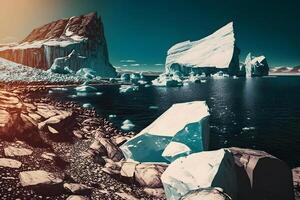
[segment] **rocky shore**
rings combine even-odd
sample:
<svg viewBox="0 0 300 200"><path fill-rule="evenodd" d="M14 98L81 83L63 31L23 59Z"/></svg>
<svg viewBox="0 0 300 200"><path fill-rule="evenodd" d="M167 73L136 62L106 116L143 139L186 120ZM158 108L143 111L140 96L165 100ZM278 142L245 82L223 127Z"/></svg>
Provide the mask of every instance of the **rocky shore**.
<svg viewBox="0 0 300 200"><path fill-rule="evenodd" d="M135 133L125 133L117 129L107 120L98 115L93 109L84 109L73 102L59 102L41 95L46 87L31 88L27 87L9 87L0 91L0 189L1 199L66 199L70 200L81 199L123 199L128 200L145 199L166 199L162 186L161 177L168 165L161 164L139 163L124 161L119 146L132 137ZM292 169L293 175L296 200L300 198L300 168ZM242 158L270 156L260 152L242 152L238 149L232 148L233 155L247 155ZM206 195L207 191L188 193L183 199L194 199ZM221 194L225 199L229 199L221 191L214 189L213 193L217 195ZM245 163L240 163L242 167Z"/></svg>

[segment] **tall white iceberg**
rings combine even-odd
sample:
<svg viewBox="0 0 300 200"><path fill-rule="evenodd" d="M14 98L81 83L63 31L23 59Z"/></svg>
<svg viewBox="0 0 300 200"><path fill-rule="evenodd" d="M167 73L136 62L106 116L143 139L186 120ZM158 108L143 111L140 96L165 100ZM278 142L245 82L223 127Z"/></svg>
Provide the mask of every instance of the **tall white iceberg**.
<svg viewBox="0 0 300 200"><path fill-rule="evenodd" d="M121 149L126 159L130 159L141 162L171 162L177 158L192 153L207 150L208 146L209 132L209 127L208 123L209 117L208 107L204 101L196 101L192 102L174 104L164 113L151 124L134 137L121 146Z"/></svg>
<svg viewBox="0 0 300 200"><path fill-rule="evenodd" d="M223 191L230 196L232 200L236 200L237 194L237 178L236 176L234 159L230 151L225 149L221 149L216 151L208 151L197 153L192 154L186 157L179 158L170 164L163 174L161 178L164 188L166 196L168 200L178 200L188 193L192 191L204 189L217 188L222 188Z"/></svg>
<svg viewBox="0 0 300 200"><path fill-rule="evenodd" d="M239 56L240 50L236 47L233 27L233 23L231 21L230 23L218 30L212 34L200 40L194 41L186 41L176 44L168 50L165 67L166 73L170 73L178 71L186 75L192 71L199 74L203 73L209 74L217 72L221 69L231 75L237 75L239 71Z"/></svg>

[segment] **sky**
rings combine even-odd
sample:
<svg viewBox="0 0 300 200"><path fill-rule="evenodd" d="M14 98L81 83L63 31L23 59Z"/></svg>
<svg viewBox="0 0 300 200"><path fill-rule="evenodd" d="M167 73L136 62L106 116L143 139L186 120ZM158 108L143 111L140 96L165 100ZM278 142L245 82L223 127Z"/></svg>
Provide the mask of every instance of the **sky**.
<svg viewBox="0 0 300 200"><path fill-rule="evenodd" d="M19 41L30 33L32 29L55 20L96 11L102 18L105 30L105 35L108 45L110 61L115 66L133 70L147 70L158 71L163 70L167 50L174 44L187 40L198 40L210 34L230 22L234 22L235 33L237 45L241 50L240 60L243 61L247 53L251 51L253 55L265 55L271 67L282 66L295 66L300 65L300 0L198 0L82 0L0 0L0 43Z"/></svg>

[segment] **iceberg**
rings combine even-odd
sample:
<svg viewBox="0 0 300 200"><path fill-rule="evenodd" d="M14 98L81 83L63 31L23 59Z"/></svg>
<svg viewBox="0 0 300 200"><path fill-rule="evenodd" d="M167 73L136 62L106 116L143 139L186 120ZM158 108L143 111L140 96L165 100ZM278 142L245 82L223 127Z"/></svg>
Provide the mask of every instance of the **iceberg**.
<svg viewBox="0 0 300 200"><path fill-rule="evenodd" d="M121 128L123 130L128 131L132 130L135 126L131 121L127 119L128 120L123 121Z"/></svg>
<svg viewBox="0 0 300 200"><path fill-rule="evenodd" d="M177 77L176 76L176 81L174 78L169 76L165 74L161 74L160 76L152 81L152 85L154 86L165 87L179 87L183 85L182 81Z"/></svg>
<svg viewBox="0 0 300 200"><path fill-rule="evenodd" d="M230 196L232 200L236 200L237 196L237 178L235 170L235 164L234 159L230 151L223 149L213 151L208 151L197 153L192 154L186 157L179 158L170 164L163 174L161 178L167 199L170 200L178 200L187 194L192 191L199 190L203 189L204 190L212 188L221 188L224 192Z"/></svg>
<svg viewBox="0 0 300 200"><path fill-rule="evenodd" d="M226 72L230 75L234 75L238 74L239 70L239 56L240 50L236 46L234 31L232 22L223 27L212 34L200 40L196 41L186 41L176 44L169 49L167 53L165 68L166 73L170 74L176 71L180 71L185 76L192 72L199 74L203 73L209 74L213 74L221 69Z"/></svg>
<svg viewBox="0 0 300 200"><path fill-rule="evenodd" d="M209 117L208 107L204 101L196 101L192 102L174 104L165 112L151 124L134 137L129 140L120 147L126 159L134 160L140 162L161 162L168 163L183 155L187 155L191 153L200 152L208 149L209 127L208 121Z"/></svg>
<svg viewBox="0 0 300 200"><path fill-rule="evenodd" d="M267 76L269 73L269 67L266 59L265 56L261 56L257 57L252 56L251 53L249 53L246 58L245 61L245 63L243 67L245 72L246 77L261 76Z"/></svg>

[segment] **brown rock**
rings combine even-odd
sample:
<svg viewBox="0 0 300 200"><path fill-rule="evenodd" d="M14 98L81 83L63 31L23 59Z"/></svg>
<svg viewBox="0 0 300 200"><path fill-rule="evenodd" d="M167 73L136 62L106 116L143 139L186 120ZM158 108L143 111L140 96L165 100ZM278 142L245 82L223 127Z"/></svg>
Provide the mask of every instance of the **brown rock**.
<svg viewBox="0 0 300 200"><path fill-rule="evenodd" d="M161 176L162 174L165 170L167 166L166 165L150 164L140 164L136 166L135 175L135 180L142 186L150 188L158 188L162 187Z"/></svg>
<svg viewBox="0 0 300 200"><path fill-rule="evenodd" d="M289 200L294 200L293 182L292 177L291 169L282 161L267 153L263 151L260 151L248 149L244 149L232 147L233 148L229 148L233 155L235 160L238 180L238 199L249 200L257 199L258 200L269 199L276 200L280 200L284 199Z"/></svg>

